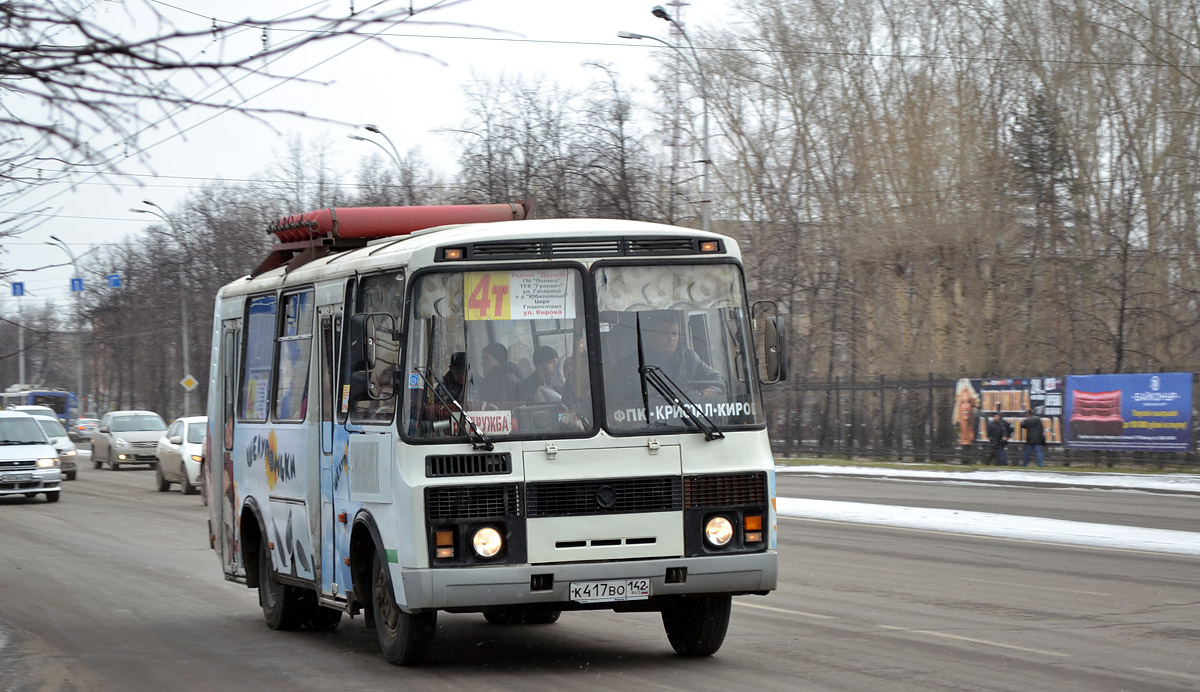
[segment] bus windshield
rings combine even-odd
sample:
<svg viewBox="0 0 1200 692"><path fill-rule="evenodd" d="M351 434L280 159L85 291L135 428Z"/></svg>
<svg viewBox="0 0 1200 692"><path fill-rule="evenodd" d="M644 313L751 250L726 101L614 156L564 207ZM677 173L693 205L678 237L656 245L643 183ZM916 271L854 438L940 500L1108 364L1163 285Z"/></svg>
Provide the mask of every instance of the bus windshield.
<svg viewBox="0 0 1200 692"><path fill-rule="evenodd" d="M605 266L594 271L598 310L607 428L616 434L652 431L696 431L701 424L717 430L764 425L756 380L750 375L754 357L748 336L750 332L740 271L734 264L674 264L666 266Z"/></svg>
<svg viewBox="0 0 1200 692"><path fill-rule="evenodd" d="M563 267L523 270L491 269L486 271L429 273L419 277L413 291L412 322L408 330L408 394L404 403L409 436L419 439L525 437L556 437L593 432L591 382L587 375L582 279L579 269Z"/></svg>

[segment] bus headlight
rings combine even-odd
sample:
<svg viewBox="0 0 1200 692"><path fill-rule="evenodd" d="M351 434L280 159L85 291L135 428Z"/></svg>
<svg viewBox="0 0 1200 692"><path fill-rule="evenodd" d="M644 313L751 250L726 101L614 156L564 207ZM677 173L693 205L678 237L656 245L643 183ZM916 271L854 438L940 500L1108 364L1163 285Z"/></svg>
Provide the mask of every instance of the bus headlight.
<svg viewBox="0 0 1200 692"><path fill-rule="evenodd" d="M716 547L722 547L729 543L733 536L733 527L731 522L725 516L715 516L708 521L705 527L705 536L707 541L712 545Z"/></svg>
<svg viewBox="0 0 1200 692"><path fill-rule="evenodd" d="M472 545L474 550L479 557L485 558L492 558L500 552L503 546L503 538L497 529L489 526L478 528L472 535Z"/></svg>
<svg viewBox="0 0 1200 692"><path fill-rule="evenodd" d="M58 458L39 458L36 462L37 467L42 468L50 468L59 466L60 462Z"/></svg>

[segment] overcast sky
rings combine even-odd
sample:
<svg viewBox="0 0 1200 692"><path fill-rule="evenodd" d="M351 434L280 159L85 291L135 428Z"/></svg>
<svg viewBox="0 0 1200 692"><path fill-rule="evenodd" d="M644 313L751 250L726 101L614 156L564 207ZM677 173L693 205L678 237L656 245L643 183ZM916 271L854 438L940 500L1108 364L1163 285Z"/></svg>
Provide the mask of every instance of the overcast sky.
<svg viewBox="0 0 1200 692"><path fill-rule="evenodd" d="M312 83L280 85L248 101L253 107L294 109L339 122L378 125L403 153L419 145L425 158L443 172L449 172L455 159L452 140L434 131L459 125L462 119L462 86L474 76L486 79L502 75L540 77L569 86L587 84L594 76L581 67L588 62L605 61L617 68L628 85L648 88L657 43L616 39L620 29L667 38L669 25L651 14L652 6L664 3L693 32L725 22L728 5L717 0L694 0L681 9L661 0L472 0L417 16L428 23L399 26L388 39L408 53L346 39L318 47L276 67L278 72L301 74ZM346 138L356 128L283 116L271 117L269 126L238 115L196 111L176 119L183 136L169 123L141 137L136 145L145 149L148 163L126 160L127 179L89 180L75 187L46 185L5 206L4 214L22 213L48 205L51 215L35 230L4 244L3 266L8 269L32 268L67 261L65 252L43 243L51 234L65 240L79 256L98 243L112 243L137 232L153 218L128 211L148 199L170 211L186 196L188 188L212 179L245 180L282 155L289 135L328 136L334 166L352 172L356 159L380 151L369 144ZM270 17L309 6L304 0L261 0L255 3L183 0L164 5L155 1L162 14L182 29L208 28L214 18L236 22L247 17L245 7L253 7L254 18ZM16 275L34 296L25 305L69 298L69 267ZM16 312L17 302L6 285L0 307L6 315ZM241 84L242 95L256 95L271 83ZM349 0L324 4L324 13L348 10ZM95 142L111 154L124 148L123 142ZM123 14L109 12L112 23L127 21ZM415 8L428 7L431 0L413 0ZM247 33L242 40L260 41L260 35ZM147 27L144 18L133 29Z"/></svg>

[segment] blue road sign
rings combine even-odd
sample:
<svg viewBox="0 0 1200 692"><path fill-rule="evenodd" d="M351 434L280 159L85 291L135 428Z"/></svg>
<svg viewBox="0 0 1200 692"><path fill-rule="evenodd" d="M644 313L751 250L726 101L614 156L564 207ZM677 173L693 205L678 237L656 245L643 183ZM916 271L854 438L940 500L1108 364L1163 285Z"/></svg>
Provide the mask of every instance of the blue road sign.
<svg viewBox="0 0 1200 692"><path fill-rule="evenodd" d="M84 290L83 279L79 278L72 278L70 282L71 290L73 292L81 292Z"/></svg>
<svg viewBox="0 0 1200 692"><path fill-rule="evenodd" d="M12 295L15 297L20 297L25 295L25 291L23 282L14 282L11 284L12 288Z"/></svg>
<svg viewBox="0 0 1200 692"><path fill-rule="evenodd" d="M114 273L107 275L107 284L109 288L117 288L121 287L121 279L120 274Z"/></svg>

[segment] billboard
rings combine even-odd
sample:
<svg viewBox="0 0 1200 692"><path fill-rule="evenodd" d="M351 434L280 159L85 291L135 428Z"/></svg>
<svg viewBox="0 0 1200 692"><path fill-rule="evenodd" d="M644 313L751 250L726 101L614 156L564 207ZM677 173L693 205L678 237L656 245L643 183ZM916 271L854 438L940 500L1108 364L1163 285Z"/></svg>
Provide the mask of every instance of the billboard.
<svg viewBox="0 0 1200 692"><path fill-rule="evenodd" d="M1014 427L1013 442L1024 442L1025 432L1020 425L1030 409L1042 418L1047 445L1063 443L1063 429L1062 425L1064 380L1060 377L1036 377L1032 378L1001 378L961 379L956 382L954 405L954 425L959 434L958 443L964 446L987 441L986 422L997 410Z"/></svg>
<svg viewBox="0 0 1200 692"><path fill-rule="evenodd" d="M1159 373L1155 374L1119 374L1067 376L1065 410L1067 447L1074 449L1168 451L1188 451L1191 445L1192 373Z"/></svg>

